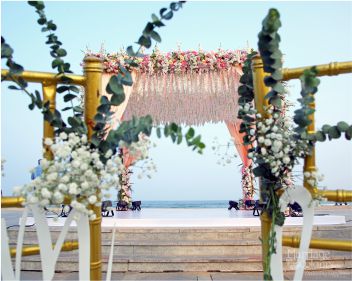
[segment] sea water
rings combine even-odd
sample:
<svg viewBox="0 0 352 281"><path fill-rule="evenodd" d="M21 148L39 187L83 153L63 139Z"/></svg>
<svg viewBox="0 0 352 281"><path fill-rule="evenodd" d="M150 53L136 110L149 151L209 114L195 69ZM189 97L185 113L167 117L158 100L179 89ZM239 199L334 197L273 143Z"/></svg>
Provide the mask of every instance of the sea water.
<svg viewBox="0 0 352 281"><path fill-rule="evenodd" d="M229 200L201 200L171 201L173 200L158 201L142 200L142 204L141 207L144 208L189 208L193 209L204 208L228 208L229 204ZM332 202L320 202L320 205L333 205L336 203ZM117 202L115 202L117 201L113 202L113 206L116 206Z"/></svg>
<svg viewBox="0 0 352 281"><path fill-rule="evenodd" d="M228 200L208 200L180 201L153 201L143 200L142 203L142 207L145 208L227 208L228 206ZM112 206L116 206L117 201L116 203L115 201Z"/></svg>

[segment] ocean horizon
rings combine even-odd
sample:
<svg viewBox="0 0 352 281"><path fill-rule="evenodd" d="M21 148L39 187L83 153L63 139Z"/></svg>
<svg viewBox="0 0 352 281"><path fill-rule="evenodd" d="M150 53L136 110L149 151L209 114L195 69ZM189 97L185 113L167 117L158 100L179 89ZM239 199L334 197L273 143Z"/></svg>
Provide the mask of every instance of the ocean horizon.
<svg viewBox="0 0 352 281"><path fill-rule="evenodd" d="M229 204L229 200L141 200L142 202L141 208L190 208L192 209L195 208L228 208ZM332 202L322 202L319 204L324 205L333 205L336 203ZM113 201L113 206L116 206L117 202L118 201Z"/></svg>

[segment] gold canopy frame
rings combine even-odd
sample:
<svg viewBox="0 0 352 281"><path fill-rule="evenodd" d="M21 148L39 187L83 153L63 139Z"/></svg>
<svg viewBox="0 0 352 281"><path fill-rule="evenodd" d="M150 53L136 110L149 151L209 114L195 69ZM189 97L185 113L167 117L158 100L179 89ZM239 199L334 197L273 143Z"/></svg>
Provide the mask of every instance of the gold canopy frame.
<svg viewBox="0 0 352 281"><path fill-rule="evenodd" d="M257 111L262 114L263 118L268 117L264 109L268 104L268 100L264 98L270 90L264 83L264 77L270 74L264 72L262 60L260 55L255 55L252 59L252 68L255 106ZM307 178L304 178L304 187L308 189L312 195L320 196L325 198L329 201L342 202L352 202L352 191L348 190L320 190L316 188L312 188L307 182ZM310 248L321 249L326 249L344 251L352 251L352 241L311 238ZM348 73L352 73L352 61L345 62L333 62L328 64L318 65L316 67L319 76L330 76ZM271 220L267 212L263 212L261 216L262 256L267 256L269 251L269 235L271 227ZM308 65L307 67L291 68L283 68L283 80L286 81L299 78L303 74L304 70L313 67ZM315 147L314 147L311 155L305 156L303 172L309 172L316 171L315 151ZM286 246L298 248L300 244L300 236L283 236L282 242L283 246ZM308 133L315 133L315 118L313 113L310 117L311 123L307 129ZM263 257L263 269L270 265L265 264L265 260ZM310 108L315 109L315 103L310 103ZM261 185L259 182L259 189L261 189Z"/></svg>
<svg viewBox="0 0 352 281"><path fill-rule="evenodd" d="M84 75L65 75L71 79L71 84L84 86L85 90L85 101L84 116L88 131L88 140L94 134L93 126L87 125L92 123L96 114L102 92L102 84L103 64L102 60L96 57L89 56L84 58ZM101 239L101 215L100 208L95 206L90 206L96 215L96 219L90 221L90 280L102 280L102 275ZM43 91L43 102L49 101L49 107L52 112L56 107L56 89L58 84L63 84L59 75L55 73L28 71L24 71L18 76L28 82L41 83ZM45 151L43 156L47 159L52 159L52 153L44 144L45 138L54 138L54 129L49 122L43 120L43 144ZM19 197L1 197L1 208L7 208L14 207L19 208L23 207L24 198ZM23 248L22 255L38 255L40 251L39 245L34 245ZM61 251L67 251L76 250L79 246L78 241L68 241L63 244ZM9 70L1 70L1 76L6 80L11 80L9 76ZM10 253L12 256L16 254L16 248L11 248Z"/></svg>

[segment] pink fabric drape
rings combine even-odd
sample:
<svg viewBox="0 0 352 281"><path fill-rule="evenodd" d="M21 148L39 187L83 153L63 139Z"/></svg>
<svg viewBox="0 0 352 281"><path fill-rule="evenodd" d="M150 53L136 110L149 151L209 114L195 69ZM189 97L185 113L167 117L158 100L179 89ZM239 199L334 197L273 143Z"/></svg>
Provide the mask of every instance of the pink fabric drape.
<svg viewBox="0 0 352 281"><path fill-rule="evenodd" d="M251 159L248 159L247 155L248 155L247 151L247 147L243 145L243 139L244 133L239 133L240 126L241 122L241 120L237 120L237 121L233 123L231 122L226 122L226 124L232 138L233 138L235 146L243 164L243 166L248 167L251 165L252 161Z"/></svg>
<svg viewBox="0 0 352 281"><path fill-rule="evenodd" d="M247 200L253 200L254 185L251 168L252 160L248 158L248 153L247 151L248 147L243 144L243 139L244 133L239 132L241 121L242 120L238 120L234 123L230 122L226 122L226 124L232 138L233 138L235 146L243 164L241 172L242 172L242 188L243 196L242 198L244 202Z"/></svg>
<svg viewBox="0 0 352 281"><path fill-rule="evenodd" d="M138 116L143 116L147 114L151 114L155 123L163 123L173 121L180 123L191 125L198 125L207 122L218 122L225 121L243 163L242 172L243 180L242 178L243 200L252 199L252 195L248 196L248 186L254 186L247 184L253 182L250 169L252 162L247 156L247 148L243 144L243 134L239 132L241 120L237 119L238 103L237 105L238 96L237 89L239 85L239 79L242 74L242 70L240 66L235 66L226 71L218 72L199 73L176 75L173 74L169 75L155 76L133 72L132 76L134 83L132 87L124 87L126 99L120 106L112 108L115 113L110 122L110 129L115 129L118 124L123 118L130 119L133 115ZM123 163L126 169L131 166L135 159L129 154L127 149L123 149ZM108 96L105 91L106 86L112 74L103 74L103 93ZM225 120L235 120L230 122Z"/></svg>
<svg viewBox="0 0 352 281"><path fill-rule="evenodd" d="M129 152L127 148L123 148L122 151L123 159L122 157L123 161L122 161L126 169L132 165L132 164L135 160L135 159Z"/></svg>

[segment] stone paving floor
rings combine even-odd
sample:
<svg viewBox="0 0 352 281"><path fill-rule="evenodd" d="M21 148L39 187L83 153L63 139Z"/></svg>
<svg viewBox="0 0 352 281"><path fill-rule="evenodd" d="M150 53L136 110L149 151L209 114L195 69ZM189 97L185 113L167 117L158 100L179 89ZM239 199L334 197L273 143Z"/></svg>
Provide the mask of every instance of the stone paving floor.
<svg viewBox="0 0 352 281"><path fill-rule="evenodd" d="M254 273L235 273L213 272L178 272L156 273L136 273L128 272L126 273L113 273L111 280L119 280L123 281L132 280L147 280L149 281L154 280L158 281L162 280L166 280L170 281L175 280L200 280L221 281L232 280L236 281L243 280L262 280L262 272ZM343 270L307 271L305 273L303 280L330 280L328 281L337 280L352 280L352 269L345 269ZM319 207L316 213L325 214L345 215L347 225L352 225L352 214L350 206L342 206L340 207ZM42 280L42 276L41 272L29 271L23 271L21 275L21 280ZM56 273L54 280L78 280L78 272L69 273L65 273ZM6 217L10 222L17 223L19 216L18 212L13 212L13 210L2 210L2 217ZM285 272L285 280L292 280L293 276L293 272ZM102 281L106 278L104 273Z"/></svg>
<svg viewBox="0 0 352 281"><path fill-rule="evenodd" d="M213 272L170 272L168 273L113 273L111 280L127 281L134 280L144 280L153 281L151 280L159 281L163 280L172 281L182 280L184 281L188 280L203 281L224 281L257 280L262 280L262 272L254 273L235 273ZM352 269L347 270L339 270L317 271L305 272L303 280L317 280L321 281L328 280L330 281L335 280L352 280ZM78 280L78 273L57 273L54 278L54 280ZM26 272L21 273L21 280L41 280L41 272ZM293 276L293 272L288 272L284 275L286 280L292 280ZM105 274L102 280L105 280Z"/></svg>

